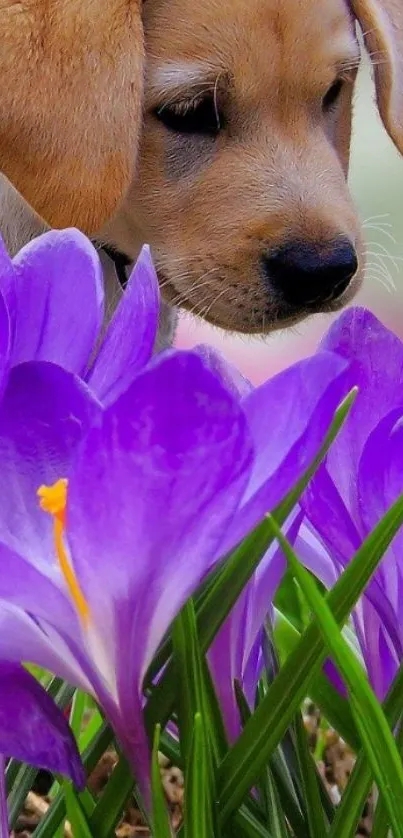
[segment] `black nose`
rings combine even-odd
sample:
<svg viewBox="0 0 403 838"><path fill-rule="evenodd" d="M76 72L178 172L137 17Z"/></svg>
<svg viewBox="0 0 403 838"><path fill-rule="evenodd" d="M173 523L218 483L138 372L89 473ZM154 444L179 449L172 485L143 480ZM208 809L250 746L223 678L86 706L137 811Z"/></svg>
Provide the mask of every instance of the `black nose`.
<svg viewBox="0 0 403 838"><path fill-rule="evenodd" d="M314 307L319 304L337 299L346 289L357 270L358 265L356 251L348 240L338 240L319 244L301 242L291 243L264 257L263 264L264 278L271 291L275 290L286 303L295 307Z"/></svg>

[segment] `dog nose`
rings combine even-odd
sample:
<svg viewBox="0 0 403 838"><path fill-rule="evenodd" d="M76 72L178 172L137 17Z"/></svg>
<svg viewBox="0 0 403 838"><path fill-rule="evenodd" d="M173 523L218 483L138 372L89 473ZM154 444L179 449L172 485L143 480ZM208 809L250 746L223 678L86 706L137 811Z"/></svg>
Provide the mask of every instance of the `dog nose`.
<svg viewBox="0 0 403 838"><path fill-rule="evenodd" d="M354 247L347 239L318 244L304 243L291 243L265 257L263 266L265 281L271 290L278 292L286 303L295 307L314 307L319 304L337 299L347 288L358 267L357 257Z"/></svg>

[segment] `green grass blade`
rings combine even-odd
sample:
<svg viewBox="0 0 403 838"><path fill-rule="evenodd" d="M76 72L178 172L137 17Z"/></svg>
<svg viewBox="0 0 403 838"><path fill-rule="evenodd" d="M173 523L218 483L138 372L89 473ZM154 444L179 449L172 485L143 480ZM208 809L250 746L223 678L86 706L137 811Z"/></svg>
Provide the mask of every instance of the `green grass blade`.
<svg viewBox="0 0 403 838"><path fill-rule="evenodd" d="M306 822L300 807L299 802L287 764L280 746L270 757L269 766L264 768L262 776L255 783L263 805L265 817L275 836L277 834L270 819L271 807L280 804L292 828L296 838L309 838ZM251 716L251 711L239 682L235 680L234 689L243 727ZM276 789L276 801L273 805L273 783ZM267 775L270 770L270 776Z"/></svg>
<svg viewBox="0 0 403 838"><path fill-rule="evenodd" d="M245 727L243 732L220 766L219 779L219 795L221 803L221 816L223 823L240 804L261 773L270 756L277 746L309 691L313 678L319 674L326 656L326 646L318 626L313 622L305 631L300 641L281 669L278 676L268 689L267 694ZM338 623L343 624L352 610L403 521L403 497L400 497L375 529L365 541L327 596L326 601Z"/></svg>
<svg viewBox="0 0 403 838"><path fill-rule="evenodd" d="M223 835L227 838L252 838L277 838L277 836L270 832L268 828L263 824L243 805L234 815L231 819Z"/></svg>
<svg viewBox="0 0 403 838"><path fill-rule="evenodd" d="M152 790L153 830L155 838L172 838L172 835L166 802L161 779L161 773L158 756L160 737L160 726L157 726L155 732L152 755Z"/></svg>
<svg viewBox="0 0 403 838"><path fill-rule="evenodd" d="M309 696L313 702L321 710L323 715L334 729L338 732L353 751L358 751L361 744L352 714L347 700L341 696L331 684L325 675L321 672L312 682L309 687ZM282 612L276 609L274 635L277 647L280 653L280 658L283 664L296 647L301 637L301 633Z"/></svg>
<svg viewBox="0 0 403 838"><path fill-rule="evenodd" d="M19 815L23 808L27 796L32 787L38 773L38 769L27 765L22 764L15 780L12 791L8 798L9 822L11 831L15 826Z"/></svg>
<svg viewBox="0 0 403 838"><path fill-rule="evenodd" d="M369 684L366 676L354 653L344 638L334 617L325 600L311 576L299 562L290 546L273 520L273 526L277 531L277 537L285 553L293 574L298 581L314 614L332 657L348 688L351 707L362 742L383 799L388 816L396 838L403 838L402 804L403 798L403 768L398 749L382 709Z"/></svg>
<svg viewBox="0 0 403 838"><path fill-rule="evenodd" d="M309 828L309 834L310 838L323 838L326 834L328 825L322 803L322 799L320 791L320 779L311 753L310 752L306 731L303 722L301 714L297 714L295 722L295 729L297 750L300 767L300 772L304 790L305 806Z"/></svg>
<svg viewBox="0 0 403 838"><path fill-rule="evenodd" d="M264 785L266 800L265 806L268 817L268 828L276 838L289 838L290 833L287 827L285 816L277 789L270 768L265 771Z"/></svg>
<svg viewBox="0 0 403 838"><path fill-rule="evenodd" d="M86 705L86 694L80 690L76 690L72 702L72 706L70 716L70 726L78 743L82 729L84 712Z"/></svg>
<svg viewBox="0 0 403 838"><path fill-rule="evenodd" d="M391 823L387 808L385 804L384 796L380 796L376 807L372 830L372 834L371 838L387 838L389 833ZM396 744L401 758L403 754L403 724L401 718L399 729L396 738Z"/></svg>
<svg viewBox="0 0 403 838"><path fill-rule="evenodd" d="M344 793L329 834L329 838L355 838L357 827L373 783L373 775L365 753L363 749L359 754L351 776ZM384 710L389 726L393 729L401 718L403 703L403 667L402 665L390 688L384 703Z"/></svg>
<svg viewBox="0 0 403 838"><path fill-rule="evenodd" d="M65 817L66 813L65 799L63 790L60 790L56 796L43 819L33 833L34 838L54 838L54 835ZM109 746L113 739L113 733L105 721L95 734L93 738L86 748L82 755L82 759L88 775L92 772L102 755Z"/></svg>
<svg viewBox="0 0 403 838"><path fill-rule="evenodd" d="M371 838L389 838L391 825L390 819L382 798L380 798L377 805L371 833Z"/></svg>
<svg viewBox="0 0 403 838"><path fill-rule="evenodd" d="M213 801L211 795L211 780L209 776L209 764L207 743L203 720L201 713L196 713L193 725L193 736L188 768L185 780L185 791L184 834L185 838L210 838L214 837L213 824Z"/></svg>
<svg viewBox="0 0 403 838"><path fill-rule="evenodd" d="M67 817L71 825L73 834L79 838L95 838L95 833L93 834L91 830L83 808L81 805L79 798L70 782L64 781L63 784L63 788L66 806Z"/></svg>
<svg viewBox="0 0 403 838"><path fill-rule="evenodd" d="M116 826L121 818L126 804L135 786L132 770L125 757L120 756L119 761L112 772L102 796L97 804L91 817L89 823L94 835L98 838L109 838L113 833Z"/></svg>
<svg viewBox="0 0 403 838"><path fill-rule="evenodd" d="M176 671L177 683L181 684L177 699L177 711L181 751L186 771L188 760L193 749L194 729L194 722L196 714L205 712L204 671L202 664L198 638L196 618L193 601L189 600L184 607L174 622L172 632L174 664Z"/></svg>

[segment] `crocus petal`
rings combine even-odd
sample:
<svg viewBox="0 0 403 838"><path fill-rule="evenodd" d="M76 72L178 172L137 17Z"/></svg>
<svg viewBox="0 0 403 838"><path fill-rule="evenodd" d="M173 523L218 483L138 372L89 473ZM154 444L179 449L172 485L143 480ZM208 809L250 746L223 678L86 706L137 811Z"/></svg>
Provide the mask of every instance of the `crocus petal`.
<svg viewBox="0 0 403 838"><path fill-rule="evenodd" d="M103 292L101 266L95 250L87 238L75 229L59 231L51 231L32 241L22 249L14 259L16 299L15 328L13 348L13 364L31 360L43 360L59 364L69 371L82 374L87 365L99 332L103 316Z"/></svg>
<svg viewBox="0 0 403 838"><path fill-rule="evenodd" d="M17 366L11 371L6 391L0 406L0 454L1 470L0 493L0 541L43 568L48 564L48 571L55 560L51 518L39 509L37 490L41 483L51 484L61 477L69 477L72 459L82 435L98 415L100 409L82 381L75 376L54 365L43 362L32 362Z"/></svg>
<svg viewBox="0 0 403 838"><path fill-rule="evenodd" d="M334 482L330 476L325 466L321 466L310 482L301 500L301 504L311 524L331 552L334 559L345 566L355 553L362 541L362 534L358 530Z"/></svg>
<svg viewBox="0 0 403 838"><path fill-rule="evenodd" d="M10 341L11 337L10 330L10 324L9 313L3 296L0 293L0 399L2 396L7 382L7 378L10 364Z"/></svg>
<svg viewBox="0 0 403 838"><path fill-rule="evenodd" d="M357 482L358 486L359 510L364 525L369 532L378 524L391 506L403 492L402 460L403 450L403 428L402 413L400 409L395 409L384 417L368 438L359 465ZM402 591L403 587L401 559L403 543L402 533L398 532L376 573L376 578L395 616L395 622L402 638L401 621L403 614ZM384 609L374 602L380 617L385 620ZM396 646L396 641L392 639L399 655L403 650ZM390 627L386 621L385 625L390 632Z"/></svg>
<svg viewBox="0 0 403 838"><path fill-rule="evenodd" d="M68 776L81 789L85 784L85 774L74 738L63 714L33 676L19 665L2 661L0 665L0 752L5 755L53 772Z"/></svg>
<svg viewBox="0 0 403 838"><path fill-rule="evenodd" d="M302 475L313 459L323 441L335 411L345 391L344 384L345 362L335 355L324 352L296 364L255 389L242 402L255 446L254 465L241 508L220 547L221 555L230 551L262 520L265 514L274 508Z"/></svg>
<svg viewBox="0 0 403 838"><path fill-rule="evenodd" d="M201 344L195 347L195 351L201 356L206 364L220 379L230 392L237 398L245 398L253 389L253 385L239 372L237 368L230 364L222 354L208 345Z"/></svg>
<svg viewBox="0 0 403 838"><path fill-rule="evenodd" d="M225 621L213 642L208 654L209 665L214 682L228 737L231 743L235 741L241 730L240 716L234 690L234 679L238 680L243 687L243 655L247 621L248 617L248 588L253 583L249 583L248 587L244 590Z"/></svg>
<svg viewBox="0 0 403 838"><path fill-rule="evenodd" d="M133 270L123 296L110 323L87 380L91 388L104 404L110 404L131 384L134 378L151 358L158 328L159 290L158 282L148 246L144 246Z"/></svg>
<svg viewBox="0 0 403 838"><path fill-rule="evenodd" d="M67 534L75 570L109 659L116 662L120 700L132 728L136 729L137 719L130 723L133 693L141 688L143 675L165 632L184 602L203 578L214 557L218 543L230 523L248 479L252 453L242 410L195 353L170 353L155 362L103 416L102 427L89 432L69 487L67 510Z"/></svg>
<svg viewBox="0 0 403 838"><path fill-rule="evenodd" d="M259 651L256 644L259 640L264 622L269 612L276 591L286 568L286 560L282 550L277 544L273 544L264 557L222 626L211 647L208 654L209 663L220 702L228 735L231 742L235 740L240 732L240 718L234 691L234 679L238 680L243 688L247 687L249 697L257 688ZM292 544L299 530L301 521L301 513L297 512L286 524L286 536ZM251 683L251 675L254 671L256 676L255 684ZM247 685L244 679L248 671Z"/></svg>
<svg viewBox="0 0 403 838"><path fill-rule="evenodd" d="M295 551L298 558L312 573L317 576L328 589L332 588L336 582L341 569L336 560L331 558L329 553L325 548L306 519L301 526L295 541Z"/></svg>
<svg viewBox="0 0 403 838"><path fill-rule="evenodd" d="M378 321L372 313L364 309L350 308L340 316L330 329L321 347L334 352L351 362L346 377L349 389L354 386L358 386L359 392L348 418L327 458L327 467L344 501L355 518L358 513L358 499L355 481L350 478L357 473L358 465L364 445L370 433L386 413L403 403L403 388L398 384L402 381L403 371L403 344L397 337Z"/></svg>
<svg viewBox="0 0 403 838"><path fill-rule="evenodd" d="M38 618L23 611L19 606L0 600L0 660L18 663L22 661L34 664L51 672L87 692L91 692L93 680L88 663L81 649L72 647L70 638L64 638L48 624Z"/></svg>
<svg viewBox="0 0 403 838"><path fill-rule="evenodd" d="M321 538L338 573L346 566L361 545L364 535L359 533L351 516L325 466L322 466L311 481L301 500L301 505L309 521ZM381 614L397 649L401 649L401 644L392 605L388 599L379 578L375 576L366 588L366 595ZM319 552L316 564L312 552L308 566L321 580L326 585L328 581L328 572L322 556Z"/></svg>
<svg viewBox="0 0 403 838"><path fill-rule="evenodd" d="M76 614L71 602L65 581L59 568L55 567L52 579L42 573L30 561L4 545L0 543L0 602L5 601L18 607L30 614L34 614L37 620L45 620L66 634L79 637Z"/></svg>
<svg viewBox="0 0 403 838"><path fill-rule="evenodd" d="M4 299L11 316L14 316L16 300L15 285L15 271L10 257L6 249L5 245L1 236L0 237L0 294Z"/></svg>
<svg viewBox="0 0 403 838"><path fill-rule="evenodd" d="M358 481L359 506L360 516L367 531L371 531L381 519L403 491L403 408L398 408L386 414L368 437L360 460L357 477Z"/></svg>

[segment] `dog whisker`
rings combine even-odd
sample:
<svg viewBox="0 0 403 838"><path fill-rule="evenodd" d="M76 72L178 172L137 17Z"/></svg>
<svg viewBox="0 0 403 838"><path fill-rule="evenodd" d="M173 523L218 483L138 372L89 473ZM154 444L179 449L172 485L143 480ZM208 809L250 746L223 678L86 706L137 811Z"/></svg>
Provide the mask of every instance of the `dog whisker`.
<svg viewBox="0 0 403 838"><path fill-rule="evenodd" d="M398 244L396 239L389 230L385 229L385 227L374 224L366 224L368 225L363 225L363 229L368 229L373 230L380 233L390 240L394 245ZM387 225L391 227L393 225Z"/></svg>
<svg viewBox="0 0 403 838"><path fill-rule="evenodd" d="M403 257L396 255L392 254L378 241L369 241L367 243L369 247L377 247L381 251L381 255L385 258L390 260L396 269L398 271L398 262L403 261Z"/></svg>
<svg viewBox="0 0 403 838"><path fill-rule="evenodd" d="M369 281L373 281L378 283L383 287L384 287L388 294L392 294L392 290L388 284L383 280L383 278L376 274L371 273L367 273L367 280Z"/></svg>
<svg viewBox="0 0 403 838"><path fill-rule="evenodd" d="M383 267L377 263L373 262L370 262L367 267L366 272L366 276L369 277L370 275L375 276L380 280L382 279L382 284L390 290L388 291L395 291L396 287L394 282L389 273L384 271Z"/></svg>

